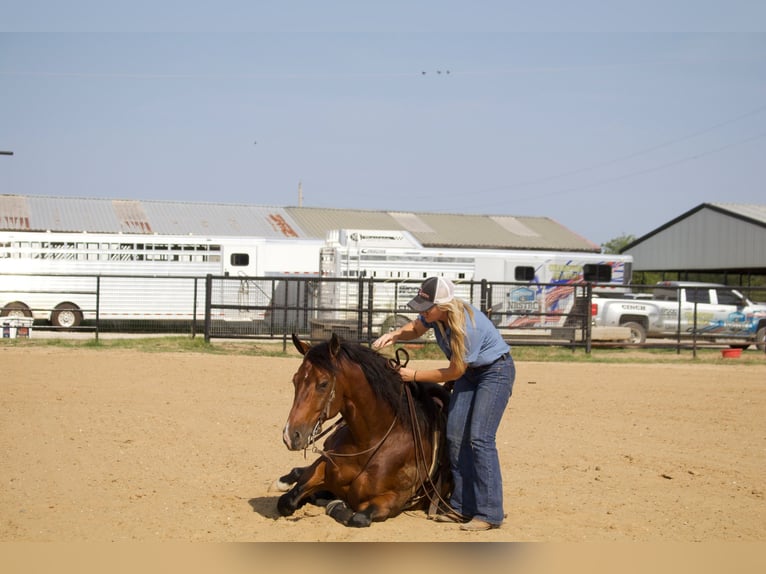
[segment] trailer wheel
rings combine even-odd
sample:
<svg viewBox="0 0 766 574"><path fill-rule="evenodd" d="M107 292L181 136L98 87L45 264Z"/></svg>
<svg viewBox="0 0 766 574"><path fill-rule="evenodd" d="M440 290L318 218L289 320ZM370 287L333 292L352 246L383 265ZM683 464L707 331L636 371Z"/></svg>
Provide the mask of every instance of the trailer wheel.
<svg viewBox="0 0 766 574"><path fill-rule="evenodd" d="M404 316L400 315L391 315L385 319L381 326L379 336L390 332L402 327L410 322L410 319Z"/></svg>
<svg viewBox="0 0 766 574"><path fill-rule="evenodd" d="M56 307L51 316L51 323L53 326L68 329L78 327L82 321L82 313L76 305L69 303L62 303Z"/></svg>
<svg viewBox="0 0 766 574"><path fill-rule="evenodd" d="M644 327L640 323L632 322L628 322L621 325L623 327L630 328L630 336L628 342L632 344L637 344L639 345L645 343L646 339L646 331Z"/></svg>
<svg viewBox="0 0 766 574"><path fill-rule="evenodd" d="M0 316L4 317L27 318L32 317L32 312L26 304L17 301L6 304L0 312Z"/></svg>
<svg viewBox="0 0 766 574"><path fill-rule="evenodd" d="M766 327L760 327L756 333L755 342L757 349L762 351L766 350Z"/></svg>
<svg viewBox="0 0 766 574"><path fill-rule="evenodd" d="M736 349L745 350L749 348L751 346L748 344L742 343L739 343L735 344L729 344L730 349Z"/></svg>

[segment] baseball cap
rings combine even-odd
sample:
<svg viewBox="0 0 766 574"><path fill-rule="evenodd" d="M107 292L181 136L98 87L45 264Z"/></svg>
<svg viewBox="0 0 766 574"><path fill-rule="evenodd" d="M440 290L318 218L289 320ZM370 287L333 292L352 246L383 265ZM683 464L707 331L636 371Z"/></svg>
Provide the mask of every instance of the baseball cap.
<svg viewBox="0 0 766 574"><path fill-rule="evenodd" d="M423 312L438 304L443 304L451 301L454 297L454 285L450 280L443 277L430 277L423 282L419 290L418 295L411 300L408 304L410 308L418 312Z"/></svg>

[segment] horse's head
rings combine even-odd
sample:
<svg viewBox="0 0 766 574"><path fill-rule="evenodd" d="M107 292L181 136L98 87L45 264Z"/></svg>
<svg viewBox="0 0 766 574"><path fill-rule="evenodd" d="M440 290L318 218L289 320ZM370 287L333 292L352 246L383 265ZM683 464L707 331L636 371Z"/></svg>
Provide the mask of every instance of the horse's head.
<svg viewBox="0 0 766 574"><path fill-rule="evenodd" d="M312 438L319 432L324 421L334 417L339 413L340 401L336 396L337 363L340 350L340 341L334 333L329 342L320 344L327 348L317 349L323 351L310 353L311 346L293 333L293 343L304 358L299 368L293 376L294 400L283 431L283 441L289 450L304 450L310 443Z"/></svg>

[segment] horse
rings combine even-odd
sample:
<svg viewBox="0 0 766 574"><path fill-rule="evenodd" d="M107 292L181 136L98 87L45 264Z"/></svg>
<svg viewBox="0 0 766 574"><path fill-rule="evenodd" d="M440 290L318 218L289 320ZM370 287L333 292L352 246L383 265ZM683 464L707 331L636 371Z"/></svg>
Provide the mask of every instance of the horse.
<svg viewBox="0 0 766 574"><path fill-rule="evenodd" d="M311 346L293 333L293 344L304 357L300 366L293 376L294 398L283 432L283 442L290 451L312 449L320 455L310 466L294 468L276 481L277 488L286 492L278 498L277 508L281 516L290 516L301 506L309 502L325 507L326 513L342 524L351 527L369 527L372 522L385 520L407 510L444 508L452 487L444 432L449 391L437 383L404 383L399 376L394 361L363 345L342 340L334 332L330 339ZM321 433L322 425L340 414L340 418L333 427ZM320 450L315 445L315 441L328 431L332 431Z"/></svg>

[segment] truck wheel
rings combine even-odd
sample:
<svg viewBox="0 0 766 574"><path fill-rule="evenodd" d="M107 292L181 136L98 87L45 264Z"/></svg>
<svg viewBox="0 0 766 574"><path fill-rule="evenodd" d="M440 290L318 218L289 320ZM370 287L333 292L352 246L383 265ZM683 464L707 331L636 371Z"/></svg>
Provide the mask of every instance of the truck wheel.
<svg viewBox="0 0 766 574"><path fill-rule="evenodd" d="M6 304L0 312L0 316L4 317L27 318L32 317L32 312L26 304L17 301Z"/></svg>
<svg viewBox="0 0 766 574"><path fill-rule="evenodd" d="M69 303L62 303L56 307L51 316L51 323L53 326L68 329L78 327L82 321L82 313L76 305Z"/></svg>
<svg viewBox="0 0 766 574"><path fill-rule="evenodd" d="M630 328L630 336L628 342L632 344L637 344L639 345L645 343L646 339L646 331L644 327L640 324L635 322L628 322L621 325L623 327Z"/></svg>
<svg viewBox="0 0 766 574"><path fill-rule="evenodd" d="M761 327L756 334L755 341L757 349L762 351L766 350L766 327Z"/></svg>
<svg viewBox="0 0 766 574"><path fill-rule="evenodd" d="M386 318L382 324L379 335L383 336L382 335L395 330L405 325L410 322L410 319L404 316L400 315L393 315Z"/></svg>

